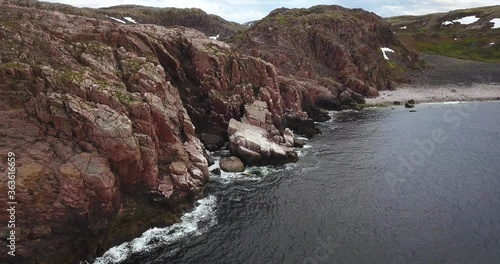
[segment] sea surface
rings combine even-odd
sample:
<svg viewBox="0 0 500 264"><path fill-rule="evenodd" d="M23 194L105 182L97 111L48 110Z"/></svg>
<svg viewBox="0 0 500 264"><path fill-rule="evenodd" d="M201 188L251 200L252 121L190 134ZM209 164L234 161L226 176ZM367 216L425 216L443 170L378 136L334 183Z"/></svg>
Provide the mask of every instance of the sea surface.
<svg viewBox="0 0 500 264"><path fill-rule="evenodd" d="M471 103L419 104L413 113L404 108L371 108L362 110L331 113L332 121L318 124L324 133L308 141L306 148L300 150L301 161L278 168L249 168L246 175L224 173L220 176L213 176L207 190L207 198L200 200L194 210L183 217L183 222L167 228L151 229L138 238L110 250L95 263L279 263L487 263L500 263L500 102Z"/></svg>

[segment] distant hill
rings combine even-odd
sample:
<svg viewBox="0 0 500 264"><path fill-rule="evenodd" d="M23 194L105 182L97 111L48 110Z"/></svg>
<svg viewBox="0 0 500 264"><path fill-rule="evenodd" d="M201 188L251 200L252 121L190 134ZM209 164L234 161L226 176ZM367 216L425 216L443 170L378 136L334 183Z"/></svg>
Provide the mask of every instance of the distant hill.
<svg viewBox="0 0 500 264"><path fill-rule="evenodd" d="M398 39L408 46L424 53L442 55L456 58L490 62L500 62L500 5L496 6L492 6L451 11L446 13L438 13L419 16L401 16L388 18L385 20L392 24Z"/></svg>
<svg viewBox="0 0 500 264"><path fill-rule="evenodd" d="M113 21L119 23L132 24L136 23L145 24L153 24L165 26L175 26L175 25L188 27L196 29L204 33L208 36L222 40L230 38L236 35L247 27L234 22L227 21L218 16L209 14L202 10L197 8L165 8L147 7L135 5L123 5L97 9L87 8L78 8L68 5L30 0L10 1L9 2L22 6L57 11L67 14L77 15Z"/></svg>

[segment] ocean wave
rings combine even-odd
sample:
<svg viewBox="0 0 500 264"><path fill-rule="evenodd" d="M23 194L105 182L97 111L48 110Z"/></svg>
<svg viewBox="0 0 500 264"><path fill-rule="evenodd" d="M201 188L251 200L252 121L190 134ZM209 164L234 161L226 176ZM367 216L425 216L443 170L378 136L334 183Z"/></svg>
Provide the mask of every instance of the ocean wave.
<svg viewBox="0 0 500 264"><path fill-rule="evenodd" d="M211 181L214 181L221 184L229 184L237 182L261 181L267 176L271 174L286 170L290 170L296 167L296 163L289 163L278 167L274 166L252 166L248 167L242 172L226 172L221 170L221 174L217 175L212 173L210 176ZM214 157L214 164L209 167L209 171L219 168L220 170L220 157ZM299 156L305 154L303 151L298 151Z"/></svg>
<svg viewBox="0 0 500 264"><path fill-rule="evenodd" d="M152 228L142 234L142 236L109 249L102 257L96 259L95 264L111 264L120 263L133 253L142 252L146 252L159 246L171 244L189 236L199 236L217 223L216 212L216 208L217 200L215 196L209 196L198 201L198 205L190 212L184 214L181 218L181 222L165 228Z"/></svg>

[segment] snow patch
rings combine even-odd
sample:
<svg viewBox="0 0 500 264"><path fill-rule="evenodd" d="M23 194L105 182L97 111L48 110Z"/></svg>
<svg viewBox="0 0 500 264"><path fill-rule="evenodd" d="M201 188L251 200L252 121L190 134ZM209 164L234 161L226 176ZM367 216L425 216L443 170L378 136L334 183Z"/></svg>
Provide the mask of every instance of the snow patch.
<svg viewBox="0 0 500 264"><path fill-rule="evenodd" d="M218 40L220 35L219 34L215 36L210 36L209 38L213 40Z"/></svg>
<svg viewBox="0 0 500 264"><path fill-rule="evenodd" d="M382 50L383 54L385 60L389 60L389 58L386 53L386 52L390 52L394 53L395 51L389 48L385 47L381 47L380 49Z"/></svg>
<svg viewBox="0 0 500 264"><path fill-rule="evenodd" d="M399 28L402 29L404 30L407 29L407 26L403 26Z"/></svg>
<svg viewBox="0 0 500 264"><path fill-rule="evenodd" d="M124 17L124 19L132 23L137 24L137 23L133 18L129 17Z"/></svg>
<svg viewBox="0 0 500 264"><path fill-rule="evenodd" d="M493 26L492 29L500 28L500 18L497 18L490 20L490 22L495 24Z"/></svg>
<svg viewBox="0 0 500 264"><path fill-rule="evenodd" d="M455 20L452 22L459 22L461 24L468 25L476 22L481 18L479 18L476 16L466 16L468 17L464 17L460 19Z"/></svg>
<svg viewBox="0 0 500 264"><path fill-rule="evenodd" d="M466 17L462 17L464 18L457 19L450 21L446 21L441 24L445 26L447 25L450 25L455 23L459 23L464 25L468 25L476 22L481 18L479 18L476 16L468 16Z"/></svg>
<svg viewBox="0 0 500 264"><path fill-rule="evenodd" d="M491 46L495 45L495 42L492 42L488 44Z"/></svg>
<svg viewBox="0 0 500 264"><path fill-rule="evenodd" d="M126 24L126 22L120 19L113 17L108 17L111 19L117 22L121 23Z"/></svg>

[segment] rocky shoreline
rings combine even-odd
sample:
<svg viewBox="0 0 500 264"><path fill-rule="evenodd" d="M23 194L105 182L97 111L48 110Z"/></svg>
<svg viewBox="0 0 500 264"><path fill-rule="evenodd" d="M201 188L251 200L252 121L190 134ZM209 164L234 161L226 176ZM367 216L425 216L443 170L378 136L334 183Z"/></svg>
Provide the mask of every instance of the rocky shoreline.
<svg viewBox="0 0 500 264"><path fill-rule="evenodd" d="M282 9L275 11L240 42L233 45L208 38L200 31L180 26L168 27L149 24L124 25L86 16L81 16L17 5L15 1L0 0L0 37L5 40L0 47L0 119L0 154L16 153L17 178L18 216L22 231L18 235L16 261L26 263L76 263L81 260L91 260L112 246L138 235L150 227L171 225L200 198L209 179L211 160L206 152L223 148L233 156L223 168L240 172L244 166L277 165L298 160L294 147L302 145L293 133L311 137L320 132L314 122L329 120L326 110L349 109L365 102L365 97L375 97L384 89L393 89L397 82L407 81L407 70L419 67L418 54L407 49L395 38L389 25L373 13L334 6L317 6L307 12ZM291 28L299 32L310 31L313 40L300 34L289 33L286 21L300 20L300 28ZM379 48L392 45L398 52L390 55L390 64L382 55ZM1 179L0 192L7 193L5 179ZM282 50L292 42L301 44L289 50ZM9 216L2 210L0 220L5 222ZM257 45L263 37L271 42ZM266 47L280 47L280 50L265 50ZM5 204L7 198L0 196L0 202ZM9 235L2 230L1 237ZM6 247L4 238L0 247Z"/></svg>
<svg viewBox="0 0 500 264"><path fill-rule="evenodd" d="M329 118L319 107L341 108L360 101L367 85L354 77L348 80L351 88L332 80L300 79L280 76L274 65L259 58L242 54L226 43L210 39L198 30L182 27L166 27L148 24L124 25L87 17L20 6L0 0L0 37L5 40L0 47L0 117L4 121L0 126L0 154L16 153L16 197L20 209L17 216L22 230L17 234L16 255L14 261L25 263L76 263L82 260L91 260L113 246L140 234L152 226L165 226L179 221L179 217L201 196L208 180L210 159L205 148L219 148L229 141L228 149L246 165L280 164L297 160L294 137L291 131L311 136L319 132L313 122ZM382 19L370 15L372 27L382 26ZM1 178L0 192L7 193L6 179ZM1 211L0 222L8 221L7 211ZM9 234L2 229L0 237L7 238ZM6 248L6 239L1 239L0 247ZM379 55L376 49L370 51L376 59ZM0 202L6 204L6 197L0 195ZM0 256L0 262L7 261L7 256ZM6 170L2 162L0 170Z"/></svg>

